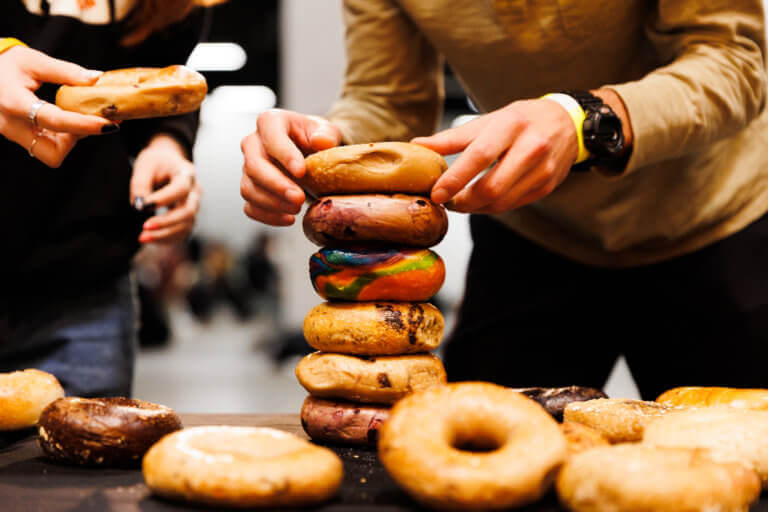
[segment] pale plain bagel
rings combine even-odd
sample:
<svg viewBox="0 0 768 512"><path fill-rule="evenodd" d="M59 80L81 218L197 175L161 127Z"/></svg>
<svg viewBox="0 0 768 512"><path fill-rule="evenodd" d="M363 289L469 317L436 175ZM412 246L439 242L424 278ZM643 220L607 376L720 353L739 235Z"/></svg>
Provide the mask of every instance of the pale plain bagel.
<svg viewBox="0 0 768 512"><path fill-rule="evenodd" d="M309 505L327 500L335 494L343 478L342 462L332 451L312 444L296 436L276 429L266 428L223 426L205 426L189 428L166 436L149 450L143 460L143 474L147 485L154 493L169 498L222 507L289 506Z"/></svg>
<svg viewBox="0 0 768 512"><path fill-rule="evenodd" d="M590 427L601 433L612 443L635 442L642 440L645 427L654 419L676 409L674 408L654 402L619 398L608 398L569 403L565 408L563 416L565 422L579 423Z"/></svg>
<svg viewBox="0 0 768 512"><path fill-rule="evenodd" d="M35 426L43 410L52 402L64 396L65 392L56 377L48 373L34 369L26 370L0 374L0 431L21 429Z"/></svg>

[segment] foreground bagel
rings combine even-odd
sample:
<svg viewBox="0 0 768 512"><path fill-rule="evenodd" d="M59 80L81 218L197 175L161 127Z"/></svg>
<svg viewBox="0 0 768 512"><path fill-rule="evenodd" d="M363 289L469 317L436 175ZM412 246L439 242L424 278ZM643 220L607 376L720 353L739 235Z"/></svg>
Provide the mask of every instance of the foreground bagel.
<svg viewBox="0 0 768 512"><path fill-rule="evenodd" d="M567 447L568 455L571 456L599 446L606 446L610 444L606 438L599 432L587 426L577 423L568 422L559 424L567 442Z"/></svg>
<svg viewBox="0 0 768 512"><path fill-rule="evenodd" d="M445 266L439 255L428 249L353 250L341 249L322 249L310 258L310 275L314 289L322 298L363 301L405 301L422 302L428 300L437 293L445 280Z"/></svg>
<svg viewBox="0 0 768 512"><path fill-rule="evenodd" d="M41 413L50 403L64 396L65 392L56 377L48 373L34 369L6 373L0 373L0 431L13 430L32 427L36 424Z"/></svg>
<svg viewBox="0 0 768 512"><path fill-rule="evenodd" d="M341 444L376 446L380 427L389 415L389 408L345 402L327 400L309 395L305 400L301 410L301 421L303 429L313 440Z"/></svg>
<svg viewBox="0 0 768 512"><path fill-rule="evenodd" d="M269 428L218 426L188 428L165 437L150 449L143 460L143 474L147 485L153 492L165 497L221 507L294 506L313 504L327 500L335 494L342 481L343 471L341 459L329 450L312 444L289 433Z"/></svg>
<svg viewBox="0 0 768 512"><path fill-rule="evenodd" d="M388 404L393 403L408 394L446 383L446 372L440 359L431 354L374 357L366 358L341 354L315 352L303 358L296 367L296 375L301 385L311 394L318 397L337 398L359 402Z"/></svg>
<svg viewBox="0 0 768 512"><path fill-rule="evenodd" d="M303 230L309 240L321 246L341 246L360 243L381 245L383 244L418 247L430 247L440 242L446 234L448 227L448 219L444 208L423 197L397 194L393 195L371 194L367 195L331 196L320 198L310 206L303 219Z"/></svg>
<svg viewBox="0 0 768 512"><path fill-rule="evenodd" d="M192 69L177 65L164 68L131 68L104 72L93 86L61 86L56 94L56 105L63 109L83 114L96 115L115 121L144 118L178 115L198 110L207 93L207 85L204 77Z"/></svg>
<svg viewBox="0 0 768 512"><path fill-rule="evenodd" d="M354 303L326 302L315 306L305 318L303 325L303 333L308 343L317 350L360 355L393 355L426 352L436 349L441 342L444 326L444 319L438 309L427 303L404 303L382 302Z"/></svg>
<svg viewBox="0 0 768 512"><path fill-rule="evenodd" d="M139 400L124 398L101 398L87 399L71 397L57 400L48 406L39 417L38 441L44 453L53 460L80 465L127 466L138 465L141 458L152 445L165 435L182 427L180 419L170 408Z"/></svg>
<svg viewBox="0 0 768 512"><path fill-rule="evenodd" d="M725 406L720 406L676 412L654 421L646 427L643 443L657 446L687 448L706 448L714 460L745 463L755 470L763 483L764 488L768 487L768 411L757 411L736 409Z"/></svg>
<svg viewBox="0 0 768 512"><path fill-rule="evenodd" d="M543 407L558 421L562 421L564 409L569 403L577 401L586 401L601 398L608 398L606 394L599 390L594 388L575 386L555 388L530 387L532 388L516 388L515 390L538 402Z"/></svg>
<svg viewBox="0 0 768 512"><path fill-rule="evenodd" d="M516 392L493 384L477 382L467 382L441 386L411 395L397 403L380 431L379 458L393 479L409 494L426 505L437 509L468 510L501 509L532 502L547 492L566 453L566 442L557 424L538 404Z"/></svg>
<svg viewBox="0 0 768 512"><path fill-rule="evenodd" d="M601 433L612 443L630 442L641 441L645 427L654 419L674 410L673 408L653 402L627 399L596 399L583 402L572 402L566 406L563 417L565 422L581 423L594 429Z"/></svg>
<svg viewBox="0 0 768 512"><path fill-rule="evenodd" d="M639 443L595 448L574 456L564 466L557 477L557 489L561 502L574 512L702 512L707 511L730 512L747 512L749 504L759 497L760 485L754 472L739 464L714 462L702 451L682 449L654 448Z"/></svg>
<svg viewBox="0 0 768 512"><path fill-rule="evenodd" d="M768 389L745 389L718 387L679 387L667 391L658 397L655 401L670 406L680 406L701 407L717 405L726 405L739 408L758 410L768 410Z"/></svg>
<svg viewBox="0 0 768 512"><path fill-rule="evenodd" d="M401 142L381 142L337 147L316 153L306 158L306 174L302 182L305 188L316 197L337 194L382 193L396 193L428 195L433 185L447 168L447 163L441 155L423 146Z"/></svg>

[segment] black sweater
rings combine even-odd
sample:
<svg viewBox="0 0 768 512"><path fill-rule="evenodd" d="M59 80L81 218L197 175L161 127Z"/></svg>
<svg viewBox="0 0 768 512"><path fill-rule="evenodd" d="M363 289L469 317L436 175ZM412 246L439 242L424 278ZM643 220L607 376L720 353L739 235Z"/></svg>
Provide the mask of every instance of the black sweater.
<svg viewBox="0 0 768 512"><path fill-rule="evenodd" d="M144 218L131 207L129 200L131 161L155 133L171 133L191 152L197 125L197 115L190 115L169 118L123 122L119 134L89 137L80 141L58 169L50 169L28 155L26 150L0 136L0 233L2 237L0 259L6 279L0 280L0 307L5 300L33 305L53 294L71 294L126 273L138 246L137 240ZM117 22L106 25L89 25L71 17L30 14L19 0L3 0L0 9L0 37L16 37L32 47L54 57L70 61L91 69L102 70L139 66L162 66L184 63L198 40L202 26L203 12L197 11L181 23L153 36L136 47L124 47L118 43L124 32L124 24ZM37 93L43 100L54 101L56 86L46 85Z"/></svg>

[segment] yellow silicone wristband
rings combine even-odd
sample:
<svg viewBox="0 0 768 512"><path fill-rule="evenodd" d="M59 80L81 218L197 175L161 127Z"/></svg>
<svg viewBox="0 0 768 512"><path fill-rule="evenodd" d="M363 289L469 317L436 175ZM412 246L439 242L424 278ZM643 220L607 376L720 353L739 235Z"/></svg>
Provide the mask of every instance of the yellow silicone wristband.
<svg viewBox="0 0 768 512"><path fill-rule="evenodd" d="M0 38L0 54L1 54L10 49L17 46L22 46L27 47L27 45L21 41L15 38L9 37L7 38Z"/></svg>
<svg viewBox="0 0 768 512"><path fill-rule="evenodd" d="M583 125L586 118L586 114L583 109L573 97L560 93L551 93L542 96L542 99L548 99L556 102L562 106L568 113L573 123L576 130L578 149L577 157L574 164L583 162L589 159L591 155L584 144L583 129Z"/></svg>

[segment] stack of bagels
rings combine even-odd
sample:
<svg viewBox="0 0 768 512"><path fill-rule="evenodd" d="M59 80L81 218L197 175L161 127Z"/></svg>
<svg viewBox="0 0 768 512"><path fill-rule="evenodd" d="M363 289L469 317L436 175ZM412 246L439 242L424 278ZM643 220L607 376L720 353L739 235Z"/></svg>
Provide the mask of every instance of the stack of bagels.
<svg viewBox="0 0 768 512"><path fill-rule="evenodd" d="M430 352L438 347L443 335L444 321L439 310L427 302L443 285L445 270L443 259L429 248L440 242L447 230L447 216L443 207L435 204L428 197L431 188L447 166L444 158L429 149L408 143L386 142L339 147L317 153L307 158L303 187L318 199L308 208L302 224L308 239L322 248L310 258L310 275L315 291L327 301L311 309L304 322L303 331L308 344L318 350L302 359L296 367L297 378L310 394L305 401L301 413L303 429L315 440L340 444L376 445L380 425L387 419L391 404L410 393L446 383L446 374L442 362Z"/></svg>

